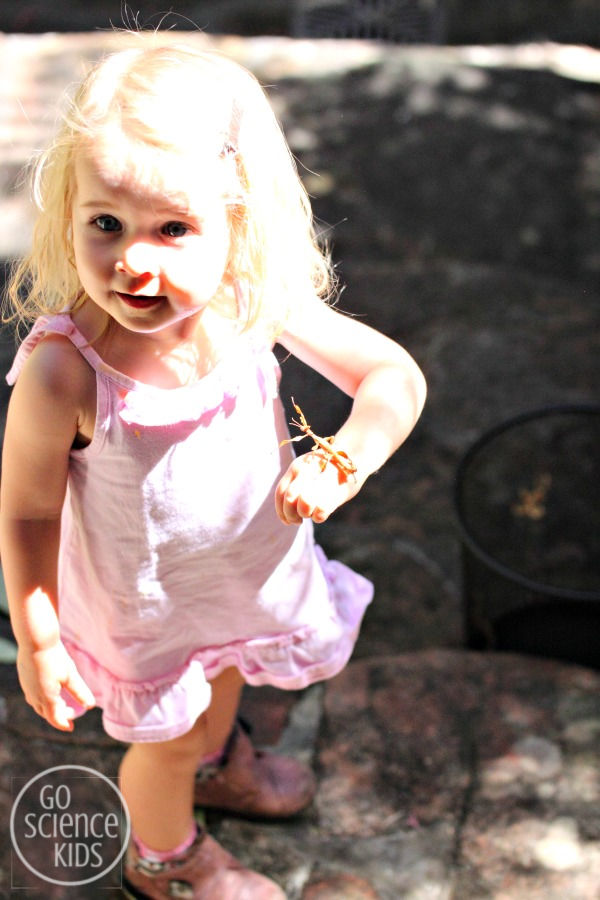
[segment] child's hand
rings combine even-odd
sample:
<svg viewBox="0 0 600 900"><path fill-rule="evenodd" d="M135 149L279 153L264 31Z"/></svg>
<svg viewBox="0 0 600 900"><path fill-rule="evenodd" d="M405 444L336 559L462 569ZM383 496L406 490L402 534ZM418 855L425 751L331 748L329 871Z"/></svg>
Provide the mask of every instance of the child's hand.
<svg viewBox="0 0 600 900"><path fill-rule="evenodd" d="M322 472L323 456L316 452L310 452L295 459L279 482L275 494L275 504L278 515L285 524L299 524L305 518L310 518L316 523L322 523L341 505L353 497L359 490L361 485L353 475L348 475L342 471L332 462L328 462Z"/></svg>
<svg viewBox="0 0 600 900"><path fill-rule="evenodd" d="M79 674L74 663L60 640L48 648L39 650L24 650L19 648L17 663L19 679L27 701L39 715L55 728L65 731L73 731L73 719L76 714L75 709L68 705L61 693L63 687L77 703L86 708L91 708L96 704L92 693Z"/></svg>

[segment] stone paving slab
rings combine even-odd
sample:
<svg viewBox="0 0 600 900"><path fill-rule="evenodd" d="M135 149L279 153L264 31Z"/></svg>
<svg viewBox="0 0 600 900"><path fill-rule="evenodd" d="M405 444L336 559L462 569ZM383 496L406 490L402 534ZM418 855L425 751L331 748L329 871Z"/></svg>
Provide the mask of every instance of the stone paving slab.
<svg viewBox="0 0 600 900"><path fill-rule="evenodd" d="M293 698L291 736L285 726L279 736L279 747L312 755L320 785L313 808L289 823L251 822L211 813L208 820L211 832L244 862L268 873L283 885L290 900L353 900L357 898L428 900L530 900L598 900L600 883L600 673L560 663L502 654L433 650L352 662L340 676ZM6 822L14 795L14 782L59 762L86 765L114 777L123 748L102 734L96 714L81 719L73 736L61 736L26 713L5 670L0 684L5 736L0 758L0 816ZM96 895L90 889L46 887L19 866L7 842L0 853L0 889L10 896L11 874L17 886L42 889L42 896L78 899ZM249 704L245 707L258 726L270 707ZM105 886L101 896L119 896L117 890ZM96 799L92 792L88 800L92 810Z"/></svg>
<svg viewBox="0 0 600 900"><path fill-rule="evenodd" d="M325 687L323 716L316 753L319 789L314 810L296 825L272 825L259 833L268 843L258 845L272 872L285 885L290 897L378 897L382 900L484 900L524 900L531 897L577 900L597 900L600 890L600 748L600 675L580 668L504 654L490 655L452 651L421 651L400 656L356 661ZM247 847L256 827L227 818L216 827L216 834L239 854L255 861Z"/></svg>

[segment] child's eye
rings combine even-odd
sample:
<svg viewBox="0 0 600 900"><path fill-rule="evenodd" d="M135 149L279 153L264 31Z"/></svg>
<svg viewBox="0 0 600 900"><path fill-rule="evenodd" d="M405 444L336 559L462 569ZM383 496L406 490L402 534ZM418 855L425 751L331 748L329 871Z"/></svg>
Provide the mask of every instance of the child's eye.
<svg viewBox="0 0 600 900"><path fill-rule="evenodd" d="M189 226L181 222L173 221L165 224L162 228L162 233L169 237L176 238L185 236L190 229Z"/></svg>
<svg viewBox="0 0 600 900"><path fill-rule="evenodd" d="M101 215L93 218L93 224L97 226L101 231L108 232L115 232L120 230L121 225L118 219L111 215Z"/></svg>

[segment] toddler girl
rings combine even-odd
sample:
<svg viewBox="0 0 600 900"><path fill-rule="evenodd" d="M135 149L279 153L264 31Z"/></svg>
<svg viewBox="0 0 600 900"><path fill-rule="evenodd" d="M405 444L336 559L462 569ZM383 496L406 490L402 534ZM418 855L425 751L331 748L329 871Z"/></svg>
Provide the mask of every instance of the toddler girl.
<svg viewBox="0 0 600 900"><path fill-rule="evenodd" d="M347 664L372 585L340 563L328 562L313 541L312 527L353 496L411 432L424 401L424 379L411 357L394 342L324 303L331 285L327 261L316 245L308 201L271 108L255 78L231 60L171 43L157 46L141 43L103 59L81 86L58 134L35 168L34 187L40 209L30 254L16 269L10 289L14 318L35 322L7 377L13 387L3 454L1 547L23 691L29 704L55 728L71 731L74 717L98 704L107 734L127 743L119 780L131 817L133 835L124 870L130 896L259 899L284 897L276 883L245 868L194 824L194 804L265 816L293 815L312 801L315 779L298 761L256 752L235 719L242 683L297 689L337 673ZM276 341L354 398L350 415L334 439L353 465L340 466L328 452L316 449L294 459L278 393L278 367L271 348Z"/></svg>

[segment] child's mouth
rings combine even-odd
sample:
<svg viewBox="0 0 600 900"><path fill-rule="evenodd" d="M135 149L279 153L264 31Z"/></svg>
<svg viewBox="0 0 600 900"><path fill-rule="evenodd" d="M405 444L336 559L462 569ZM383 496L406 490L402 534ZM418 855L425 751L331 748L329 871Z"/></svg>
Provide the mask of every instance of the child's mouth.
<svg viewBox="0 0 600 900"><path fill-rule="evenodd" d="M116 292L120 299L128 305L135 308L147 308L155 305L161 302L165 298L161 295L156 296L136 295L116 291Z"/></svg>

